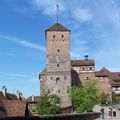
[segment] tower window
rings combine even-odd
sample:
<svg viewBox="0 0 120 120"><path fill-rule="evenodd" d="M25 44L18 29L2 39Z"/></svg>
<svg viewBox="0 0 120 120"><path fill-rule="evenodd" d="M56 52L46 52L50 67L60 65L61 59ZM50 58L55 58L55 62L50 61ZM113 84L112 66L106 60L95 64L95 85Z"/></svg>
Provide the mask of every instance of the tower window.
<svg viewBox="0 0 120 120"><path fill-rule="evenodd" d="M61 35L61 38L64 38L64 35Z"/></svg>
<svg viewBox="0 0 120 120"><path fill-rule="evenodd" d="M65 75L64 77L65 81L67 78Z"/></svg>
<svg viewBox="0 0 120 120"><path fill-rule="evenodd" d="M50 94L50 90L48 90L48 94Z"/></svg>
<svg viewBox="0 0 120 120"><path fill-rule="evenodd" d="M59 64L57 64L57 67L59 67Z"/></svg>
<svg viewBox="0 0 120 120"><path fill-rule="evenodd" d="M59 48L57 51L59 52Z"/></svg>
<svg viewBox="0 0 120 120"><path fill-rule="evenodd" d="M58 95L60 92L60 90L58 90Z"/></svg>
<svg viewBox="0 0 120 120"><path fill-rule="evenodd" d="M90 66L90 70L93 70L92 66L91 68Z"/></svg>
<svg viewBox="0 0 120 120"><path fill-rule="evenodd" d="M51 77L51 81L53 79L52 75Z"/></svg>
<svg viewBox="0 0 120 120"><path fill-rule="evenodd" d="M53 35L53 38L55 38L55 35Z"/></svg>
<svg viewBox="0 0 120 120"><path fill-rule="evenodd" d="M60 78L56 78L56 83L59 83L60 82Z"/></svg>

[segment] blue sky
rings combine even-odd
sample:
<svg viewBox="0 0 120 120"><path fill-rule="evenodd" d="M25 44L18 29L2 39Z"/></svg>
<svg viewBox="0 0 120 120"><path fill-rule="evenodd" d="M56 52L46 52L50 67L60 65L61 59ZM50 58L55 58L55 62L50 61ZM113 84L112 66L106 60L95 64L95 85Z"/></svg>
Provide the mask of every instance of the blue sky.
<svg viewBox="0 0 120 120"><path fill-rule="evenodd" d="M27 97L33 94L35 95L39 95L40 85L38 78L39 73L43 70L45 66L46 52L45 29L47 28L56 22L56 0L0 0L0 87L6 85L9 92L15 93L15 91L20 90L26 98ZM89 57L95 59L96 65L96 70L100 70L102 67L106 67L111 71L120 71L120 61L119 63L120 55L120 1L118 0L70 0L59 0L59 22L64 25L71 30L71 59L83 59L85 51L88 51Z"/></svg>

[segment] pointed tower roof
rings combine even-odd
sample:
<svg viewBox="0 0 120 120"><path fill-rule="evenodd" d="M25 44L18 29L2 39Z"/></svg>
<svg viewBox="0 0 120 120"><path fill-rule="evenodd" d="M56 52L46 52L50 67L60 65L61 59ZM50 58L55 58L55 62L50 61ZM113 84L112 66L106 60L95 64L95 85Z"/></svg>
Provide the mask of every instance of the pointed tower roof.
<svg viewBox="0 0 120 120"><path fill-rule="evenodd" d="M46 29L46 31L70 31L70 30L66 28L62 25L59 23L55 23L55 24L50 27L51 28Z"/></svg>

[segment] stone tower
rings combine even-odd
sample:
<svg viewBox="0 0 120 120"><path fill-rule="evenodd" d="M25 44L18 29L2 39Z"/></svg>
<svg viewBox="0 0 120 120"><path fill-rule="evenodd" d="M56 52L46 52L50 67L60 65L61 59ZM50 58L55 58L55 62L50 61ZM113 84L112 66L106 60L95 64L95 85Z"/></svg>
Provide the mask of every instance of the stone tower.
<svg viewBox="0 0 120 120"><path fill-rule="evenodd" d="M56 23L51 27L46 30L46 50L46 70L44 77L41 77L45 79L45 80L41 82L43 86L41 86L44 92L50 94L57 94L61 99L61 106L62 108L66 107L71 106L71 101L69 97L69 90L71 87L71 71L70 54L70 30L69 30L62 25L58 23Z"/></svg>

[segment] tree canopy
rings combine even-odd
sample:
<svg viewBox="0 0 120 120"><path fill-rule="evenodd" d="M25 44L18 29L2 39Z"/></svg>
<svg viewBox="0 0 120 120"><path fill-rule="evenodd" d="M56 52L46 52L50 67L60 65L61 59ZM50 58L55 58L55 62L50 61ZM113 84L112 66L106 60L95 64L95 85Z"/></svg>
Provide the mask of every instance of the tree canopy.
<svg viewBox="0 0 120 120"><path fill-rule="evenodd" d="M49 95L45 94L47 95L42 96L41 100L38 102L37 106L37 110L38 114L44 115L45 114L56 114L60 113L60 98L56 95Z"/></svg>
<svg viewBox="0 0 120 120"><path fill-rule="evenodd" d="M91 111L94 106L95 105L97 104L99 96L98 95L98 91L96 87L96 82L92 80L87 81L85 82L85 86L83 87L73 87L71 90L71 97L74 108L76 112L80 112Z"/></svg>

